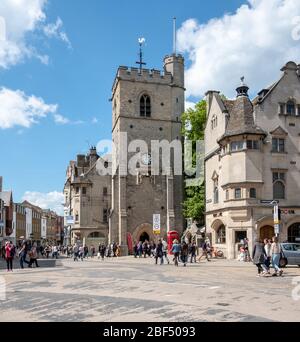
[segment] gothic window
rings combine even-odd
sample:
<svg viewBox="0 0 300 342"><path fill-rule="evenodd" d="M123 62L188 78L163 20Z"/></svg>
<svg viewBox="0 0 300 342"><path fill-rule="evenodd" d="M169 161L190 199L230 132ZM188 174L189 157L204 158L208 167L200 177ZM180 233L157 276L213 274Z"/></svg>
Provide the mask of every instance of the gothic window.
<svg viewBox="0 0 300 342"><path fill-rule="evenodd" d="M285 186L283 182L279 180L278 180L273 183L273 198L276 199L285 199Z"/></svg>
<svg viewBox="0 0 300 342"><path fill-rule="evenodd" d="M216 243L221 244L226 244L226 230L224 225L221 225L217 231L216 234Z"/></svg>
<svg viewBox="0 0 300 342"><path fill-rule="evenodd" d="M145 94L141 96L140 101L140 116L145 117L151 117L151 100L149 96Z"/></svg>
<svg viewBox="0 0 300 342"><path fill-rule="evenodd" d="M287 114L289 115L293 115L293 117L296 113L295 103L292 101L288 101L287 104Z"/></svg>
<svg viewBox="0 0 300 342"><path fill-rule="evenodd" d="M218 183L218 179L214 180L214 204L220 203L219 202L219 196Z"/></svg>
<svg viewBox="0 0 300 342"><path fill-rule="evenodd" d="M254 188L250 188L250 198L255 199L257 196L256 189Z"/></svg>
<svg viewBox="0 0 300 342"><path fill-rule="evenodd" d="M280 153L284 153L285 151L285 139L276 138L272 138L272 152Z"/></svg>

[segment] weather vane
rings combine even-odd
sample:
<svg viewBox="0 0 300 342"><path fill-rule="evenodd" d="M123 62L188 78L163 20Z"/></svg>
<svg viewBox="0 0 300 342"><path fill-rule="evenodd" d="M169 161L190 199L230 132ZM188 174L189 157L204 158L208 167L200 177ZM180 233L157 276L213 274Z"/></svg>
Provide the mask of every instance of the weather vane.
<svg viewBox="0 0 300 342"><path fill-rule="evenodd" d="M143 52L142 47L146 40L144 39L146 38L139 38L138 40L140 48L139 56L140 60L135 64L139 64L140 68L140 74L142 73L142 69L143 65L147 65L145 64L147 63L143 62Z"/></svg>
<svg viewBox="0 0 300 342"><path fill-rule="evenodd" d="M241 80L242 84L244 84L245 77L243 76L242 75Z"/></svg>

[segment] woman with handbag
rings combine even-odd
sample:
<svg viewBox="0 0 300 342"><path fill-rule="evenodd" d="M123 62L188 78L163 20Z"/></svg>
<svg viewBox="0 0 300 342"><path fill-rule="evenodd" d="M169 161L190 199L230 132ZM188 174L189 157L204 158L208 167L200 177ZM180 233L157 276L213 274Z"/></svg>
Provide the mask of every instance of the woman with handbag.
<svg viewBox="0 0 300 342"><path fill-rule="evenodd" d="M272 241L273 241L272 245L271 245L272 263L274 270L274 274L273 272L272 276L282 276L283 272L280 268L279 265L280 265L281 253L282 252L281 247L278 241L278 237L273 237Z"/></svg>

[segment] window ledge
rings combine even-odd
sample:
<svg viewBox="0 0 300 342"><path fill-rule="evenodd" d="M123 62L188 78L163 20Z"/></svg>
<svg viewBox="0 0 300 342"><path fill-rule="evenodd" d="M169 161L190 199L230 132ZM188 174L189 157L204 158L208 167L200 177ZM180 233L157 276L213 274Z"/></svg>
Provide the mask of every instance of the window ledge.
<svg viewBox="0 0 300 342"><path fill-rule="evenodd" d="M286 155L289 153L287 152L283 152L271 151L271 154L280 155Z"/></svg>

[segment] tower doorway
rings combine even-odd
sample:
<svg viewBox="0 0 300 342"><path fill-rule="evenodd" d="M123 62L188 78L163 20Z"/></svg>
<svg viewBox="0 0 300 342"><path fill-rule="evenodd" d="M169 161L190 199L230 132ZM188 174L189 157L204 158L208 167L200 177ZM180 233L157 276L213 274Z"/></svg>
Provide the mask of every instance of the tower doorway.
<svg viewBox="0 0 300 342"><path fill-rule="evenodd" d="M143 232L140 236L140 237L139 241L143 242L148 241L150 241L149 235L145 232Z"/></svg>

